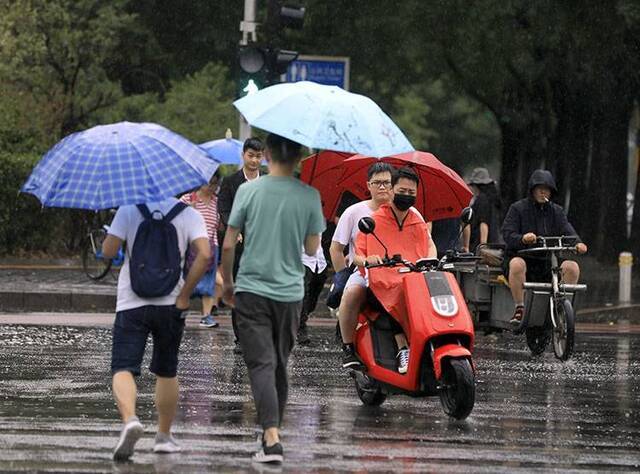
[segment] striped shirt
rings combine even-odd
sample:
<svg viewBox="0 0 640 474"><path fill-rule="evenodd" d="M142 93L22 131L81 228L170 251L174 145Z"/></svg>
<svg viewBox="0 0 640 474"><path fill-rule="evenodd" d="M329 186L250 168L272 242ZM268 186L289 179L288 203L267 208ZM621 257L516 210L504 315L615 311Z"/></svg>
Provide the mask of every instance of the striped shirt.
<svg viewBox="0 0 640 474"><path fill-rule="evenodd" d="M197 196L196 192L183 195L180 200L196 209L204 218L208 236L210 240L214 245L218 246L217 229L218 229L219 217L217 209L217 195L215 194L211 197L210 202L207 204Z"/></svg>

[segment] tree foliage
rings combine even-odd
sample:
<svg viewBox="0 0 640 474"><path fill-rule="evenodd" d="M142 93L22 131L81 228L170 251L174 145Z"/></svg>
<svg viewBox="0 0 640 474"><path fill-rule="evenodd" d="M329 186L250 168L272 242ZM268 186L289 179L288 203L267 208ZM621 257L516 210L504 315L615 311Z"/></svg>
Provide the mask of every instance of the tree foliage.
<svg viewBox="0 0 640 474"><path fill-rule="evenodd" d="M3 2L0 7L0 82L15 93L11 97L22 96L35 105L39 119L43 122L40 126L46 135L54 140L75 130L84 124L92 113L114 102L121 95L118 82L109 79L104 65L119 46L121 33L132 26L133 16L124 12L125 1L116 0L108 2L98 0L17 0L10 2ZM35 111L24 106L22 113L32 117Z"/></svg>
<svg viewBox="0 0 640 474"><path fill-rule="evenodd" d="M431 151L462 174L481 164L501 173L501 187L505 205L524 195L527 175L535 168L546 167L555 173L560 189L559 202L568 206L571 219L598 255L607 259L629 244L625 237L625 190L628 123L640 89L640 5L636 0L570 1L484 0L476 1L300 0L307 10L304 29L271 35L273 45L308 53L351 57L351 90L372 97L401 127L417 147ZM63 135L95 124L123 120L160 122L198 142L220 137L237 122L231 103L242 2L143 0L15 0L0 2L0 150L20 152L32 150L43 151ZM259 38L265 40L267 10L274 0L258 0ZM636 213L632 241L640 254L640 213Z"/></svg>

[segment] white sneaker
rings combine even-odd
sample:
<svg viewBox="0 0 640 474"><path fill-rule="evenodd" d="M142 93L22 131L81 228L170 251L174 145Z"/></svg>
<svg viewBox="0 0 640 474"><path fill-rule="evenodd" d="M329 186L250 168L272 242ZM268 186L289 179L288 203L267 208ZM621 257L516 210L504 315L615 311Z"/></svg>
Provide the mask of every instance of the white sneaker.
<svg viewBox="0 0 640 474"><path fill-rule="evenodd" d="M113 458L117 461L127 461L133 454L135 445L144 433L144 429L140 421L136 419L128 422L122 429L119 441L114 450Z"/></svg>
<svg viewBox="0 0 640 474"><path fill-rule="evenodd" d="M170 436L164 436L159 441L156 436L156 439L153 450L154 453L173 453L180 452L181 448L173 437L174 436L168 435Z"/></svg>
<svg viewBox="0 0 640 474"><path fill-rule="evenodd" d="M398 372L401 374L406 374L408 369L409 361L409 349L402 349L398 352L397 356L398 362Z"/></svg>

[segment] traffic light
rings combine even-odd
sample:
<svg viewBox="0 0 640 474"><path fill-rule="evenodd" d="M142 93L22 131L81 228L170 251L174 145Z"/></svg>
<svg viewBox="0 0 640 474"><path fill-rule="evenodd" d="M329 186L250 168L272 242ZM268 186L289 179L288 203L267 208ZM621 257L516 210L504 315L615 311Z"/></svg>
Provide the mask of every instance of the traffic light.
<svg viewBox="0 0 640 474"><path fill-rule="evenodd" d="M296 51L277 49L269 49L266 54L267 60L266 70L269 84L275 84L280 82L280 76L286 72L290 63L294 61L298 57L299 53Z"/></svg>
<svg viewBox="0 0 640 474"><path fill-rule="evenodd" d="M289 64L298 57L298 52L254 45L240 46L238 55L239 75L237 96L242 97L249 95L261 89L270 85L279 83L281 75L286 73Z"/></svg>
<svg viewBox="0 0 640 474"><path fill-rule="evenodd" d="M268 85L267 74L267 56L265 50L255 45L249 45L245 46L241 46L238 52L238 57L239 75L237 85L237 97L240 98L254 93Z"/></svg>
<svg viewBox="0 0 640 474"><path fill-rule="evenodd" d="M298 52L279 48L283 41L282 35L285 29L301 29L303 25L305 12L304 7L284 6L281 0L268 0L267 11L267 20L264 25L264 36L261 43L256 43L255 32L253 38L253 42L249 42L248 38L244 38L244 42L238 49L238 71L237 94L239 98L254 93L259 90L270 85L279 83L281 75L286 73L288 67L298 56ZM242 31L247 32L243 29L244 21L241 25Z"/></svg>
<svg viewBox="0 0 640 474"><path fill-rule="evenodd" d="M285 28L298 29L302 29L304 21L305 9L304 7L300 7L284 5L280 5L279 2L276 2L275 10L278 13L276 19L276 26L280 29Z"/></svg>
<svg viewBox="0 0 640 474"><path fill-rule="evenodd" d="M300 29L303 27L305 12L305 8L295 6L287 5L281 0L268 0L267 5L267 20L264 26L264 35L267 46L266 50L267 66L267 76L270 84L275 84L280 82L280 76L286 72L290 63L294 61L298 56L298 52L285 49L282 46L286 45L288 40L284 37L287 29Z"/></svg>

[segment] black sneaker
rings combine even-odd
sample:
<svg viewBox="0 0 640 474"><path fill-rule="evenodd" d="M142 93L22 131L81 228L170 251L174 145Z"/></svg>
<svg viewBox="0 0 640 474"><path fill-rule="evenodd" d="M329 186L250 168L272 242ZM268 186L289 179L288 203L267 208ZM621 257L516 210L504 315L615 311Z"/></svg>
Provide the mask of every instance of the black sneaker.
<svg viewBox="0 0 640 474"><path fill-rule="evenodd" d="M252 457L252 461L260 463L283 463L283 448L280 443L276 443L271 446L266 446L263 440L261 449L254 453Z"/></svg>
<svg viewBox="0 0 640 474"><path fill-rule="evenodd" d="M342 367L346 369L362 369L363 365L360 359L356 355L352 344L350 345L343 345L343 352Z"/></svg>
<svg viewBox="0 0 640 474"><path fill-rule="evenodd" d="M297 334L297 343L300 345L308 345L312 342L308 334L308 331L306 327L300 327Z"/></svg>

